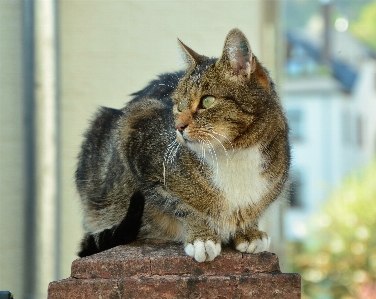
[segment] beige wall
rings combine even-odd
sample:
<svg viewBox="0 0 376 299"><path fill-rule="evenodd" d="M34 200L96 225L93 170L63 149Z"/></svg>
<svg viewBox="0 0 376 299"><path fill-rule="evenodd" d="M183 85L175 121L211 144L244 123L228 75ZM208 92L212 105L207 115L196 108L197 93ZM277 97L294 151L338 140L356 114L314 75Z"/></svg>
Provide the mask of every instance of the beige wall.
<svg viewBox="0 0 376 299"><path fill-rule="evenodd" d="M11 290L17 299L21 296L23 287L24 237L24 193L25 181L24 177L23 128L23 100L22 51L22 18L21 1L13 0L0 0L0 7L0 290Z"/></svg>

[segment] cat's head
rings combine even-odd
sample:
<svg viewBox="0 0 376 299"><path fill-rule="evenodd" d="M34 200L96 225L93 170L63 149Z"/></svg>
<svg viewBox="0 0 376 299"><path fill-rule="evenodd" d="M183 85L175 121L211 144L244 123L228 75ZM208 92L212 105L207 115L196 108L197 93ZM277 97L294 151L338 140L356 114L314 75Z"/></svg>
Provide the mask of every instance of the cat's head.
<svg viewBox="0 0 376 299"><path fill-rule="evenodd" d="M274 85L267 72L262 66L252 51L248 41L242 32L235 28L227 34L222 55L219 59L212 59L198 54L179 41L184 52L189 65L185 75L180 81L172 97L174 102L173 114L174 113L177 138L180 143L199 153L204 148L221 148L230 149L247 147L259 141L262 128L268 122L273 122L267 119L275 106L279 106L279 101L274 90Z"/></svg>

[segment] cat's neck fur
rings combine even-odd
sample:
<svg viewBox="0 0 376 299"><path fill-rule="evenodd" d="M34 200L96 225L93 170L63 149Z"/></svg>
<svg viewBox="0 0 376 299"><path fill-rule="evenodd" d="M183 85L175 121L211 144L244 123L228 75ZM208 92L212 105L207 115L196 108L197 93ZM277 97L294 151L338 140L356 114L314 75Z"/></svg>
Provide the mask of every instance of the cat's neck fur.
<svg viewBox="0 0 376 299"><path fill-rule="evenodd" d="M224 194L228 204L228 213L231 213L239 209L256 204L261 200L263 195L267 189L269 184L266 178L262 177L263 169L263 158L258 145L245 149L236 149L226 152L219 149L217 150L215 156L213 153L205 156L205 160L210 167L212 172L212 181L216 187L220 189ZM251 176L252 180L249 179Z"/></svg>

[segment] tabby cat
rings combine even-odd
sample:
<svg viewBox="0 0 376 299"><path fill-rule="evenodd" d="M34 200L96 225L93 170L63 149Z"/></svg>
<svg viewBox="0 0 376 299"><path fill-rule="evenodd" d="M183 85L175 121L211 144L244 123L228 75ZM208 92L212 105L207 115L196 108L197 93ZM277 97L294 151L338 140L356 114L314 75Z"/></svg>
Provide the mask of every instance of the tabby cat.
<svg viewBox="0 0 376 299"><path fill-rule="evenodd" d="M257 253L268 249L270 242L269 236L258 228L258 219L279 196L287 183L290 161L287 122L273 82L252 51L246 38L240 30L234 29L227 34L222 55L219 59L209 58L198 54L179 41L188 64L187 71L161 75L144 89L133 94L133 99L121 110L101 108L94 119L82 145L76 175L76 182L83 206L85 235L78 255L82 257L137 239L152 238L182 242L186 253L199 262L210 261L220 254L222 244L231 244L240 252Z"/></svg>

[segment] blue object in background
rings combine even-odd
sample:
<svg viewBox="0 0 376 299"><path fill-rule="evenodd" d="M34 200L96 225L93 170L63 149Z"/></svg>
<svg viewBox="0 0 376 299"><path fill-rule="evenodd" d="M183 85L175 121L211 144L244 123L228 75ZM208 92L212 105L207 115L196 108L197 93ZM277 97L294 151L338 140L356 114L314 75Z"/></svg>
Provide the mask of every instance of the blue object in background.
<svg viewBox="0 0 376 299"><path fill-rule="evenodd" d="M0 291L0 299L14 299L13 295L8 291Z"/></svg>

